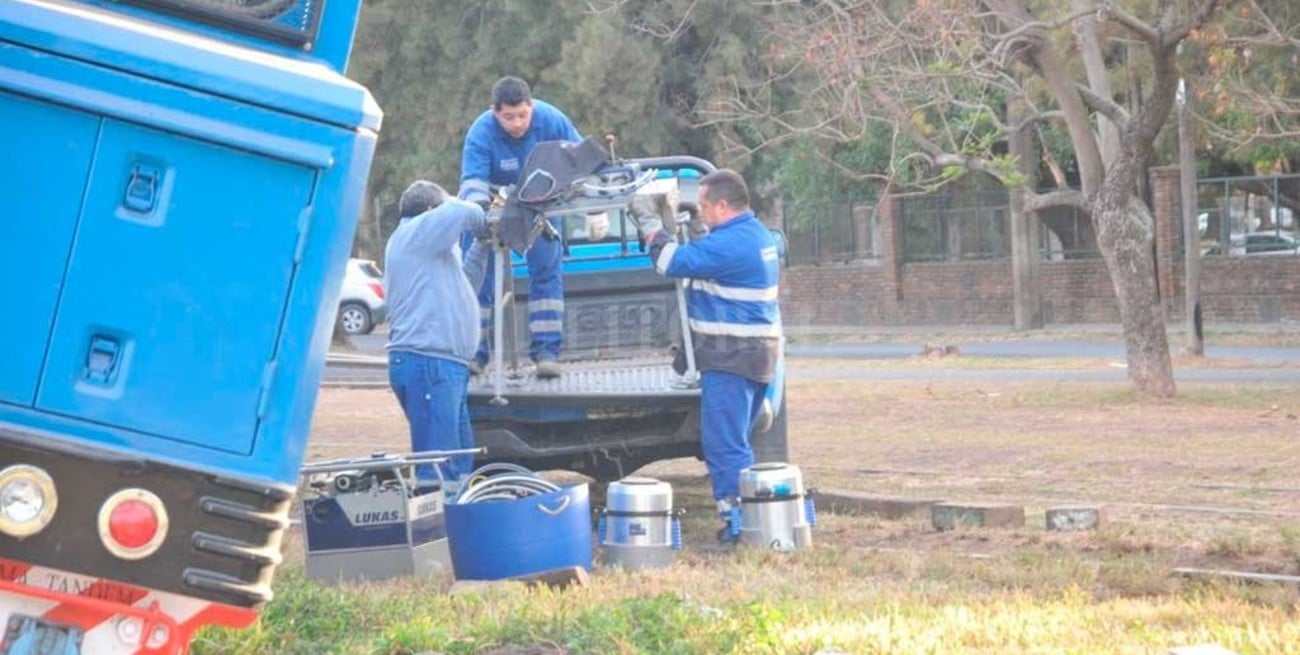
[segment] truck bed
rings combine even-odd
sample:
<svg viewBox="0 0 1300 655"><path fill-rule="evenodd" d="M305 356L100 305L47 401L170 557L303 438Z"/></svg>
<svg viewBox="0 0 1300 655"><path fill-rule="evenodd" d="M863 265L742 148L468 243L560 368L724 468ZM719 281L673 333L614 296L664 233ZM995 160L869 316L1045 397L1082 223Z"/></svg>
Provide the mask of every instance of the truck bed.
<svg viewBox="0 0 1300 655"><path fill-rule="evenodd" d="M522 363L513 371L507 361L502 394L505 398L522 397L543 398L612 397L665 398L699 397L699 385L689 385L672 370L670 358L664 356L640 356L618 359L582 359L562 362L563 375L559 379L541 380L537 378L532 363ZM494 395L494 377L490 366L483 374L472 377L469 390L471 398Z"/></svg>

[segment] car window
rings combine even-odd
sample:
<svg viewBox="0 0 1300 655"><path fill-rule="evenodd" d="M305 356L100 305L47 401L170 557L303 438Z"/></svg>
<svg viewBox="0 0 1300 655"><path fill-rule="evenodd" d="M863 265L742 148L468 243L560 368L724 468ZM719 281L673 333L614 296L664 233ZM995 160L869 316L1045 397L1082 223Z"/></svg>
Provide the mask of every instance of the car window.
<svg viewBox="0 0 1300 655"><path fill-rule="evenodd" d="M369 261L359 261L357 264L359 269L366 275L371 278L382 279L382 273L374 263Z"/></svg>
<svg viewBox="0 0 1300 655"><path fill-rule="evenodd" d="M1260 252L1287 248L1285 245L1278 237L1259 235L1257 236L1249 236L1246 240L1246 246L1247 252Z"/></svg>

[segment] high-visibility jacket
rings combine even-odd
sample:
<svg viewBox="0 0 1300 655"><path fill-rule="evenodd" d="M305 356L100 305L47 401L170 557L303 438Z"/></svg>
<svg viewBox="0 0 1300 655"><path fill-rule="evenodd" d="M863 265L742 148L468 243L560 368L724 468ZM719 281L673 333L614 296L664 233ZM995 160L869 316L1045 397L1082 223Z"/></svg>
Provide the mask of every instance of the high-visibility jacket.
<svg viewBox="0 0 1300 655"><path fill-rule="evenodd" d="M657 270L668 277L691 278L687 294L687 312L695 346L697 367L701 370L724 370L760 382L770 382L774 374L782 328L778 299L779 260L776 243L770 232L751 211L746 211L711 229L706 238L679 245L663 231L652 242L651 254Z"/></svg>

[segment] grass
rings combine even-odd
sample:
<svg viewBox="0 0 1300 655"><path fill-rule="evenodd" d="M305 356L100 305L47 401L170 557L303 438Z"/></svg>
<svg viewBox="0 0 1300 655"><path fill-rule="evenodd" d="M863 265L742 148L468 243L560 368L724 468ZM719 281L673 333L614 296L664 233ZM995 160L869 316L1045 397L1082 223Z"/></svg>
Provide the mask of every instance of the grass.
<svg viewBox="0 0 1300 655"><path fill-rule="evenodd" d="M482 593L448 595L443 581L421 586L407 582L356 588L318 586L290 567L279 578L279 596L256 627L242 632L207 630L194 645L194 653L380 653L394 655L427 652L467 655L475 653L683 653L790 654L799 653L1162 653L1171 647L1214 642L1244 655L1300 653L1300 621L1284 597L1261 602L1249 589L1199 584L1174 592L1175 583L1140 558L1116 561L1098 569L1044 558L1020 557L1007 563L917 568L916 576L902 581L852 580L823 589L767 589L759 583L745 593L721 581L717 590L706 585L740 565L725 561L682 563L656 577L706 584L671 589L646 577L617 573L597 577L590 587L564 592L508 586ZM817 579L842 568L833 558L796 556L776 569L792 583L803 573ZM1106 596L1064 582L1075 577L1102 581L1142 581L1141 593ZM977 593L947 585L954 575L981 574L990 588ZM1036 574L1061 583L1045 591L1026 590L1016 583Z"/></svg>
<svg viewBox="0 0 1300 655"><path fill-rule="evenodd" d="M639 573L597 569L589 586L562 591L505 585L452 594L447 575L367 585L323 586L304 577L301 542L291 537L275 587L278 594L256 626L245 631L206 630L194 646L194 653L324 653L534 655L605 653L811 654L1164 653L1175 646L1214 643L1240 654L1300 655L1300 590L1296 585L1248 584L1173 575L1176 566L1300 575L1300 489L1293 472L1300 455L1300 385L1181 385L1179 398L1165 403L1140 403L1122 383L855 381L797 380L789 387L792 454L811 486L848 488L885 495L1021 504L1029 520L1023 528L934 531L923 518L897 521L820 512L814 548L784 555L760 551L721 551L711 543L715 520L703 467L693 459L659 463L642 472L672 483L677 506L686 507L685 549L670 569ZM390 396L382 391L332 391L320 402L313 442L343 444L360 431L368 436L357 455L380 447L399 451L407 435ZM1049 533L1041 527L1045 508L1083 502L1105 507L1105 526L1086 533Z"/></svg>

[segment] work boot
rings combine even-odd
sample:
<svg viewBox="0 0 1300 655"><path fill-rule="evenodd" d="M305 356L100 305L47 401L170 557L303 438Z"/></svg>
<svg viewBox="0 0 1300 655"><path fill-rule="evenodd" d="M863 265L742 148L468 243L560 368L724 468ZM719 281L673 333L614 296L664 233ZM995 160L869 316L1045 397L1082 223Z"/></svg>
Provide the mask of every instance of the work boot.
<svg viewBox="0 0 1300 655"><path fill-rule="evenodd" d="M735 500L722 499L717 501L718 514L724 524L717 534L717 541L723 545L736 545L739 541L741 529L739 503Z"/></svg>
<svg viewBox="0 0 1300 655"><path fill-rule="evenodd" d="M536 378L545 380L550 379L555 379L561 377L561 370L558 362L553 359L544 359L536 362Z"/></svg>
<svg viewBox="0 0 1300 655"><path fill-rule="evenodd" d="M734 530L730 521L724 519L722 527L718 531L716 537L719 545L730 546L736 545L739 541L740 534L738 529Z"/></svg>

